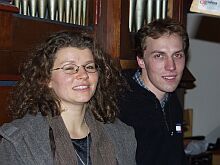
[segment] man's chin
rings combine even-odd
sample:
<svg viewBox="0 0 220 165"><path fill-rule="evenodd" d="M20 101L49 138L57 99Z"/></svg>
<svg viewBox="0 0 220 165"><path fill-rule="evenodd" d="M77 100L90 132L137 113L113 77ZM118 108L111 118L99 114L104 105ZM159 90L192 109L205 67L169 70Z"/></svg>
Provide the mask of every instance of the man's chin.
<svg viewBox="0 0 220 165"><path fill-rule="evenodd" d="M167 87L163 90L168 93L173 92L176 90L177 86L170 86L168 87Z"/></svg>

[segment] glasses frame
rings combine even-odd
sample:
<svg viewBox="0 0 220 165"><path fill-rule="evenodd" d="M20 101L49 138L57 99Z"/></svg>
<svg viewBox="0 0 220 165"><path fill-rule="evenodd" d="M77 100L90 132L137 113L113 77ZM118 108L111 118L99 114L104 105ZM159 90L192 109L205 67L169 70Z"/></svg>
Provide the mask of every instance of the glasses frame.
<svg viewBox="0 0 220 165"><path fill-rule="evenodd" d="M69 64L67 64L61 67L56 67L58 68L51 69L51 71L54 71L62 69L62 71L66 74L71 74L69 75L75 74L79 72L80 67L84 67L82 68L88 73L93 73L97 72L99 67L98 66L98 65L93 62L91 63L90 63L83 65ZM68 71L64 69L66 65L71 65L76 66L76 69L71 70L73 71L73 73L69 73L65 72ZM94 64L95 68L95 71L91 71L93 72L87 70L86 67L90 64Z"/></svg>

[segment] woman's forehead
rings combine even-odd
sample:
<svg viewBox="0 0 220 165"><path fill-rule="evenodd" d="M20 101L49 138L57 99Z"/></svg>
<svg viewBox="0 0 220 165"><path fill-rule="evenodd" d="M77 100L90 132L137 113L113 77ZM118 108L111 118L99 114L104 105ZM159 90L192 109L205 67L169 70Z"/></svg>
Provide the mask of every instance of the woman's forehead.
<svg viewBox="0 0 220 165"><path fill-rule="evenodd" d="M59 64L66 62L71 62L75 63L80 62L93 61L94 59L93 55L91 50L87 48L83 49L81 49L74 47L67 47L59 49L56 53L56 57L54 63L61 63Z"/></svg>

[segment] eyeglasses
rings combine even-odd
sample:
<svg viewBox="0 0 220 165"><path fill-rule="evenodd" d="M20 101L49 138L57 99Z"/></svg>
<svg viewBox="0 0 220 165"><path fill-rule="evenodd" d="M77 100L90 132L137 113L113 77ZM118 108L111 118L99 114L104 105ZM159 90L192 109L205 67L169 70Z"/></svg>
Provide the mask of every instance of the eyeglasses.
<svg viewBox="0 0 220 165"><path fill-rule="evenodd" d="M78 72L81 66L82 66L87 73L94 73L98 71L98 66L94 63L89 63L85 65L76 66L78 65L72 64L67 64L62 67L60 67L50 70L52 71L62 69L64 73L69 74L74 74Z"/></svg>

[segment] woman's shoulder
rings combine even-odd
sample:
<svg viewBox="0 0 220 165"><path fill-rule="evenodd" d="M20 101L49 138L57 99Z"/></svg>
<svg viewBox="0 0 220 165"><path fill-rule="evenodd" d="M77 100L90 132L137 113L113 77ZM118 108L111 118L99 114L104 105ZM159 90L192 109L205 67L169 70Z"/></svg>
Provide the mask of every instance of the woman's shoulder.
<svg viewBox="0 0 220 165"><path fill-rule="evenodd" d="M116 119L113 123L105 124L104 129L105 127L106 132L112 137L117 139L121 142L125 141L123 142L125 143L130 142L135 145L136 145L136 142L134 130L131 126L129 126L121 121L120 119L116 118Z"/></svg>
<svg viewBox="0 0 220 165"><path fill-rule="evenodd" d="M22 118L14 120L10 123L7 123L0 127L0 137L2 137L0 140L0 153L4 150L3 154L0 154L0 164L23 164L26 162L25 164L51 164L52 160L50 152L49 133L49 127L44 117L40 115L32 116L34 115L27 115ZM20 155L27 155L24 157ZM40 161L42 163L36 163Z"/></svg>
<svg viewBox="0 0 220 165"><path fill-rule="evenodd" d="M126 134L130 132L130 133L134 132L133 128L130 126L129 126L120 120L121 119L116 118L114 122L113 123L107 124L107 128L108 126L110 130L111 129L114 131L120 131L120 133Z"/></svg>
<svg viewBox="0 0 220 165"><path fill-rule="evenodd" d="M108 134L110 138L115 146L116 152L116 154L118 158L118 163L122 165L126 164L127 165L135 165L135 156L137 144L135 137L134 129L131 127L127 125L118 119L116 119L113 123L105 124L105 126L104 126L106 134Z"/></svg>
<svg viewBox="0 0 220 165"><path fill-rule="evenodd" d="M36 134L36 131L39 130L44 131L41 129L45 127L45 118L38 114L35 116L28 114L29 115L25 115L23 118L14 120L12 122L3 124L0 128L0 135L8 139L19 139L19 137L23 137L24 136L28 133L29 134Z"/></svg>

